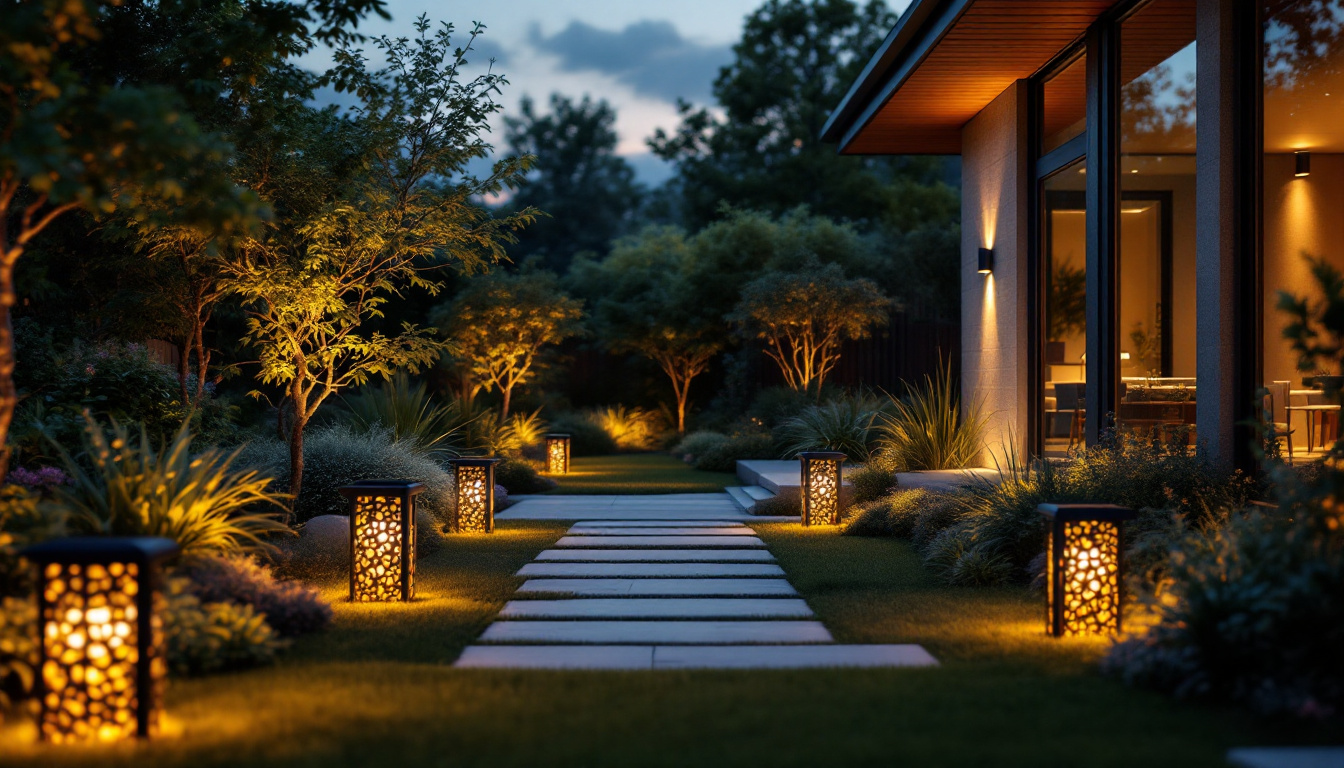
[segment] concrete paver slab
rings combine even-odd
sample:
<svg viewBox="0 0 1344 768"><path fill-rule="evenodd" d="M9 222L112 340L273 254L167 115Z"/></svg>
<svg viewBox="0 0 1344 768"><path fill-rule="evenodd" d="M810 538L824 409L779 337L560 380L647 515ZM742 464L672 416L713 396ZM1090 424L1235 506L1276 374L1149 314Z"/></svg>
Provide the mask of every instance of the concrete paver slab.
<svg viewBox="0 0 1344 768"><path fill-rule="evenodd" d="M527 578L546 577L590 578L595 577L658 578L678 577L687 578L740 577L781 577L785 574L778 565L759 563L534 563L525 564L516 574Z"/></svg>
<svg viewBox="0 0 1344 768"><path fill-rule="evenodd" d="M610 596L614 595L637 596L742 596L761 597L794 596L798 594L789 582L782 578L534 578L525 582L518 590L519 594L551 593L584 596Z"/></svg>
<svg viewBox="0 0 1344 768"><path fill-rule="evenodd" d="M833 645L780 646L660 646L655 649L654 669L712 668L717 669L772 669L826 667L912 667L937 666L939 662L919 645Z"/></svg>
<svg viewBox="0 0 1344 768"><path fill-rule="evenodd" d="M814 615L804 600L793 598L582 598L563 600L517 600L508 602L500 613L500 617L509 619L532 618L614 619L619 618L647 619L652 618L809 618Z"/></svg>
<svg viewBox="0 0 1344 768"><path fill-rule="evenodd" d="M545 562L755 562L773 562L774 558L766 549L555 549L542 551L534 560Z"/></svg>
<svg viewBox="0 0 1344 768"><path fill-rule="evenodd" d="M765 547L764 541L756 537L748 535L730 536L650 536L618 535L605 536L567 535L556 541L555 547L686 547L690 548L709 547Z"/></svg>
<svg viewBox="0 0 1344 768"><path fill-rule="evenodd" d="M756 532L746 526L714 528L689 526L681 527L623 527L573 526L568 533L573 535L594 536L627 536L631 535L664 537L671 536L753 536Z"/></svg>
<svg viewBox="0 0 1344 768"><path fill-rule="evenodd" d="M643 670L651 668L653 651L651 646L476 646L467 647L453 666L460 668L560 669L607 670Z"/></svg>
<svg viewBox="0 0 1344 768"><path fill-rule="evenodd" d="M771 621L660 621L633 620L617 621L514 621L504 620L493 623L479 638L485 642L588 643L599 644L732 644L831 643L831 635L820 622L787 620Z"/></svg>

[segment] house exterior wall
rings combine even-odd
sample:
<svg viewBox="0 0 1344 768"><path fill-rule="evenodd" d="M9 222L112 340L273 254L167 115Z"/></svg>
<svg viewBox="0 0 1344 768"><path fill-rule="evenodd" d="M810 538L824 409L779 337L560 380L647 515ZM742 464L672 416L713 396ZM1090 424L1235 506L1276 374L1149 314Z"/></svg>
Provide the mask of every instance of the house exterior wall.
<svg viewBox="0 0 1344 768"><path fill-rule="evenodd" d="M986 449L1000 457L1011 440L1025 456L1028 406L1028 231L1026 81L1017 81L992 102L962 129L962 242L961 246L962 378L963 409L978 399L988 417ZM995 250L993 274L978 274L978 250L983 246ZM991 455L985 454L982 463L991 463Z"/></svg>

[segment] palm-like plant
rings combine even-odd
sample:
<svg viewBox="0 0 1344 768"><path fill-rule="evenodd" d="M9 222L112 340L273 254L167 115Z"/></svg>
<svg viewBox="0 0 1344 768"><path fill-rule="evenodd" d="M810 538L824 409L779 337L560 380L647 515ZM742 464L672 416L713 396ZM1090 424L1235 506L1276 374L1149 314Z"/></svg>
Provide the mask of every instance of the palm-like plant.
<svg viewBox="0 0 1344 768"><path fill-rule="evenodd" d="M252 470L238 470L231 466L238 452L227 455L214 448L193 456L191 450L192 435L184 426L169 444L156 452L142 428L138 441L133 440L125 427L114 422L108 432L87 415L83 457L87 466L62 449L61 454L73 484L57 488L58 497L70 511L70 527L78 532L103 535L161 536L177 541L184 555L241 553L271 548L266 539L273 534L291 532L276 513L284 509L288 496L270 491L272 479Z"/></svg>
<svg viewBox="0 0 1344 768"><path fill-rule="evenodd" d="M375 387L364 387L355 395L344 399L349 425L358 432L368 432L377 426L389 431L394 441L405 441L418 451L436 459L457 457L465 446L468 425L475 417L457 399L446 404L433 402L424 383L413 385L405 374L399 374Z"/></svg>
<svg viewBox="0 0 1344 768"><path fill-rule="evenodd" d="M654 413L637 407L627 408L621 405L590 411L589 419L603 429L622 450L647 450L653 445L657 430L655 422L656 417Z"/></svg>
<svg viewBox="0 0 1344 768"><path fill-rule="evenodd" d="M923 385L913 388L905 398L891 397L890 412L879 417L878 446L883 456L889 458L901 471L912 471L963 468L979 458L984 447L983 440L987 422L981 401L973 401L968 405L965 416L961 416L961 401L949 366L944 366L935 378L927 375Z"/></svg>
<svg viewBox="0 0 1344 768"><path fill-rule="evenodd" d="M869 458L874 433L873 426L882 409L882 404L872 398L855 396L839 398L807 409L780 425L778 434L783 445L783 455L790 458L803 451L824 450L844 452L852 460L865 461Z"/></svg>

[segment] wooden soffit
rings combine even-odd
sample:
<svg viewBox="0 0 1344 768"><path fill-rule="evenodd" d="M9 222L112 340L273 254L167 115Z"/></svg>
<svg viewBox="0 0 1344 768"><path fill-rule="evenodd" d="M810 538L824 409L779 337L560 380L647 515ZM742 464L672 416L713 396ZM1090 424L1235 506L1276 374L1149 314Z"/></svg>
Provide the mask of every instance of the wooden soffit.
<svg viewBox="0 0 1344 768"><path fill-rule="evenodd" d="M940 29L927 30L924 39L911 41L905 56L892 57L890 51L879 51L878 57L896 60L886 73L869 72L872 77L884 77L886 82L869 89L868 103L847 103L864 89L859 82L836 114L843 121L843 109L854 112L839 138L843 154L958 154L961 150L961 128L1017 79L1031 76L1085 33L1090 24L1117 0L962 0L960 14Z"/></svg>

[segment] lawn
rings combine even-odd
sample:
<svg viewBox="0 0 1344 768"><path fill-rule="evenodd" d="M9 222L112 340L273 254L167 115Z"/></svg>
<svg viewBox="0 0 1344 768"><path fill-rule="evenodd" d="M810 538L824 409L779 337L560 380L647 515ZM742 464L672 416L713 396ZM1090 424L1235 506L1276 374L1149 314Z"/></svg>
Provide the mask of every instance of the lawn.
<svg viewBox="0 0 1344 768"><path fill-rule="evenodd" d="M908 547L895 541L851 538L785 524L757 526L797 586L841 642L922 642L944 662L941 668L912 670L824 670L757 672L511 672L451 669L447 664L482 630L520 581L510 574L560 535L565 525L504 521L494 535L456 537L445 550L421 561L417 575L421 598L409 605L352 606L341 601L345 582L333 577L324 587L337 606L334 628L301 641L274 667L172 683L168 692L169 734L154 743L103 749L44 749L20 743L13 729L0 740L5 766L360 766L364 765L539 766L811 766L824 765L999 766L1219 766L1226 748L1236 745L1321 741L1329 735L1325 727L1263 721L1239 710L1179 703L1102 678L1093 670L1102 642L1045 639L1038 597L1021 590L949 589L933 585Z"/></svg>
<svg viewBox="0 0 1344 768"><path fill-rule="evenodd" d="M570 474L555 477L560 487L549 493L558 494L654 494L722 492L726 486L741 485L734 474L699 471L667 454L651 453L588 457L575 457L572 461Z"/></svg>

